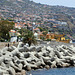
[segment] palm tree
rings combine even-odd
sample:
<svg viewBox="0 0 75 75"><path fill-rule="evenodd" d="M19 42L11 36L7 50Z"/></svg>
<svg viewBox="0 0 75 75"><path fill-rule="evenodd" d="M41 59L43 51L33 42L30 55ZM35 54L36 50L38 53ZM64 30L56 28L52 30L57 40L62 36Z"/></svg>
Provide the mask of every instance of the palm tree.
<svg viewBox="0 0 75 75"><path fill-rule="evenodd" d="M32 43L35 44L36 44L36 40L32 31L27 30L27 32L25 33L23 33L23 43L28 43L29 45L30 47Z"/></svg>

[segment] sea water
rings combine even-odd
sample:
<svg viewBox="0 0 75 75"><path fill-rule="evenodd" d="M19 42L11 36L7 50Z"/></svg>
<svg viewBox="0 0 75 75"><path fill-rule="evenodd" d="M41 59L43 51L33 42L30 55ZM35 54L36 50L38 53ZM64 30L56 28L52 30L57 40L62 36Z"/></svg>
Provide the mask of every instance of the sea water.
<svg viewBox="0 0 75 75"><path fill-rule="evenodd" d="M75 75L75 67L71 67L69 68L56 68L47 70L45 69L41 70L41 69L33 71L33 70L27 73L30 75Z"/></svg>

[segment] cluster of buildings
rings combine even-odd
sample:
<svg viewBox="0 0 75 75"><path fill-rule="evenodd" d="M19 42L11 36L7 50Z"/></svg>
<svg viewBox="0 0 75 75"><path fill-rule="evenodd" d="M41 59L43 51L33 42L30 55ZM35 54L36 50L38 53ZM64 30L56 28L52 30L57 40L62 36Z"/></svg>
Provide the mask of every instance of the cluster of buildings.
<svg viewBox="0 0 75 75"><path fill-rule="evenodd" d="M48 33L45 35L44 36L43 32L37 33L35 31L34 36L38 39L42 39L48 41L55 41L59 42L70 43L70 39L66 39L64 34L58 34L52 33Z"/></svg>
<svg viewBox="0 0 75 75"><path fill-rule="evenodd" d="M47 32L46 34L42 33L47 31L41 31L39 27L42 27L40 26L40 23L32 23L32 22L16 22L14 27L15 30L10 30L9 34L10 33L10 36L13 37L11 38L13 41L17 41L17 38L16 37L20 35L19 31L18 33L16 29L21 29L22 28L28 29L30 30L33 31L34 35L36 37L36 39L42 39L42 40L47 40L48 41L48 40L52 40L52 41L64 42L64 43L69 43L70 42L70 39L66 39L64 34L54 33L53 32ZM67 24L65 22L62 23ZM49 29L50 29L50 26ZM13 42L11 41L11 42ZM15 38L14 37L15 37ZM12 38L13 38L13 39Z"/></svg>
<svg viewBox="0 0 75 75"><path fill-rule="evenodd" d="M34 34L36 32L40 37L44 37L43 33L42 35L43 32L37 27L40 27L44 29L44 30L47 29L47 30L53 32L51 33L47 32L49 33L46 35L45 34L45 39L56 39L57 41L59 40L55 38L60 38L59 41L64 40L62 39L63 37L66 42L66 40L65 36L63 36L64 35L60 33L61 30L63 34L64 31L64 34L66 30L67 31L66 35L69 34L69 35L68 37L69 37L70 39L73 34L75 37L74 32L75 34L75 27L72 28L72 33L68 34L70 33L69 32L70 30L70 26L71 26L75 25L75 17L74 13L75 9L74 8L70 8L62 6L53 6L45 5L38 3L36 3L31 0L9 0L3 1L5 0L0 0L0 20L3 19L11 21L14 21L15 22L15 26L14 29L18 29L25 28L30 30L33 31ZM9 32L12 38L14 36L20 35L16 30L12 30ZM56 37L56 35L57 35L61 37ZM58 32L58 34L57 34L54 32ZM69 22L69 23L67 22L68 20ZM60 36L61 34L62 36Z"/></svg>

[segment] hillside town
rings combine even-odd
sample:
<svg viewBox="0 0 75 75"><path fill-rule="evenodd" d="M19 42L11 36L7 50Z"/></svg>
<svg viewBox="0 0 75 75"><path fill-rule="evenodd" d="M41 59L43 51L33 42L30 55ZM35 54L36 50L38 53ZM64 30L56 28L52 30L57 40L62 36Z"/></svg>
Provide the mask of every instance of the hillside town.
<svg viewBox="0 0 75 75"><path fill-rule="evenodd" d="M62 17L61 19L65 19L64 18L63 16L62 18L63 15L61 15L53 14L55 15L51 14L46 14L39 16L41 15L33 15L35 14L29 15L28 14L26 15L27 14L23 15L23 17L18 18L20 17L8 18L9 19L5 18L1 18L1 20L4 19L2 20L7 20L11 22L12 20L14 23L14 29L10 30L9 32L11 37L16 37L21 34L17 32L18 28L19 30L23 28L28 29L31 31L33 31L34 35L36 32L38 36L38 39L46 40L50 39L48 40L52 40L55 39L56 41L60 41L68 43L70 43L70 40L73 40L75 38L71 35L75 32L71 31L73 30L73 28L71 29L68 23L70 23L65 21L66 20L57 20L57 17L59 19L61 18L58 17ZM47 32L44 36L43 32ZM16 14L19 16L20 16L20 14Z"/></svg>
<svg viewBox="0 0 75 75"><path fill-rule="evenodd" d="M9 34L10 33L11 37L16 37L20 35L19 31L18 33L16 29L19 29L20 30L21 28L29 29L30 31L33 31L34 35L37 39L42 39L42 40L56 40L56 41L65 42L65 43L70 43L70 39L72 39L72 37L69 35L67 34L66 36L65 34L57 32L56 29L59 27L59 28L62 28L63 26L64 30L66 30L67 29L66 22L57 22L57 23L60 23L60 24L54 24L54 25L53 24L52 25L48 23L47 24L44 24L44 23L35 23L34 22L32 23L32 22L25 23L25 22L17 22L17 23L16 22L14 27L16 28L14 30L10 30ZM56 22L55 20L52 19L49 20L53 22ZM51 29L53 29L51 30ZM63 25L64 25L64 26ZM66 28L65 28L66 27ZM62 29L61 29L62 30ZM54 31L53 31L54 30Z"/></svg>
<svg viewBox="0 0 75 75"><path fill-rule="evenodd" d="M0 20L7 20L11 22L13 21L15 24L14 23L14 28L10 31L9 30L9 34L10 32L17 33L19 35L20 35L17 31L17 29L26 28L24 29L29 29L29 30L34 32L32 33L37 33L39 36L40 39L42 34L42 39L47 40L47 39L51 39L53 38L47 38L52 36L50 35L52 35L56 38L53 39L57 38L60 38L58 37L54 36L57 35L62 35L62 37L59 37L61 38L64 37L66 41L68 38L68 40L72 40L75 39L75 18L74 11L75 13L75 8L71 8L62 6L52 6L44 4L36 3L31 0L32 1L28 0L13 0L15 1L11 0L1 0L0 3ZM47 32L46 35L43 34L43 32ZM12 36L18 36L16 35L12 35L10 34L12 38ZM46 37L44 37L45 35Z"/></svg>

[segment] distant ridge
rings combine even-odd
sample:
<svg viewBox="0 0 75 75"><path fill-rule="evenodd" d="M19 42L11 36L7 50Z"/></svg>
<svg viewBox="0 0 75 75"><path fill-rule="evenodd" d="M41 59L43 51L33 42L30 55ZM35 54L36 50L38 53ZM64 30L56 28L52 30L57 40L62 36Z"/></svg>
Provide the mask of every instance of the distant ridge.
<svg viewBox="0 0 75 75"><path fill-rule="evenodd" d="M44 11L47 15L49 13L62 14L67 14L74 15L75 17L75 8L71 8L62 6L51 6L38 3L36 3L31 0L0 0L0 13L2 13L6 18L7 16L6 16L8 13L12 15L12 14L15 16L17 16L13 14L15 13L24 13L24 12L28 14L43 14ZM8 16L8 17L9 17L10 16Z"/></svg>
<svg viewBox="0 0 75 75"><path fill-rule="evenodd" d="M38 16L43 17L42 15L47 15L47 14L52 16L55 15L57 17L59 17L55 20L66 21L68 23L70 28L73 28L75 25L74 18L75 20L75 8L73 8L62 6L58 6L58 5L56 6L52 6L38 3L36 3L31 0L0 0L0 17L7 18L15 18L16 17L21 18L22 17L23 18L25 14L30 15L38 15L36 16L40 15Z"/></svg>

